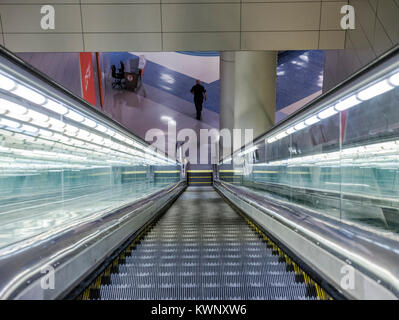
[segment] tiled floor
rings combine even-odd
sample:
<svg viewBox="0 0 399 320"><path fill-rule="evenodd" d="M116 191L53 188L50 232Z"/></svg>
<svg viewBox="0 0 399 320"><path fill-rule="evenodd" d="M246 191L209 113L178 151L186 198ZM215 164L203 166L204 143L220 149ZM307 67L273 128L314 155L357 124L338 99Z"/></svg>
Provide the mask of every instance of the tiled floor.
<svg viewBox="0 0 399 320"><path fill-rule="evenodd" d="M144 139L147 131L156 128L162 130L167 140L168 134L168 121L164 121L161 117L168 117L172 119L176 122L176 129L177 133L181 130L187 128L193 129L196 133L197 137L200 137L200 130L205 129L209 130L213 128L218 128L219 122L219 115L211 110L204 109L202 115L203 120L199 121L195 119L195 109L193 104L145 84L137 93L130 92L123 90L115 90L111 88L110 83L106 84L104 111L107 115L121 123L139 136ZM200 145L200 141L190 140L195 150L199 149ZM200 154L198 153L196 158L200 161ZM152 99L144 97L144 91L146 92L146 96ZM203 153L202 156L208 158ZM176 141L172 139L172 142Z"/></svg>
<svg viewBox="0 0 399 320"><path fill-rule="evenodd" d="M118 69L121 61L127 66L130 59L137 59L140 54L144 55L147 61L143 78L144 85L146 84L175 96L192 104L193 97L190 91L191 87L195 84L195 79L200 79L207 91L207 101L204 105L204 108L219 113L220 107L219 56L195 56L172 52L145 53L137 52L135 53L117 52L111 53L102 53L103 67L106 73L110 72L110 65L116 65Z"/></svg>
<svg viewBox="0 0 399 320"><path fill-rule="evenodd" d="M279 54L277 73L277 89L276 110L278 111L284 108L321 90L322 90L323 83L324 51L312 50L310 51L285 51Z"/></svg>

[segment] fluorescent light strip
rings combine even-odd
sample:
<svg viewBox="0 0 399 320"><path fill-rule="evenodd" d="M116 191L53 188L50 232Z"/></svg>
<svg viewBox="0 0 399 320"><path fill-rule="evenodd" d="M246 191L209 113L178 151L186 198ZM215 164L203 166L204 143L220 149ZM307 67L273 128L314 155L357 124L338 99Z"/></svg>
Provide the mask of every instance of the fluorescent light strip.
<svg viewBox="0 0 399 320"><path fill-rule="evenodd" d="M67 108L60 104L52 100L50 100L48 99L46 103L42 106L52 111L62 115L66 114L68 112L68 108Z"/></svg>
<svg viewBox="0 0 399 320"><path fill-rule="evenodd" d="M287 130L286 131L287 134L289 135L297 131L296 130L294 127L292 127Z"/></svg>
<svg viewBox="0 0 399 320"><path fill-rule="evenodd" d="M331 116L360 104L362 101L366 101L391 90L396 86L399 86L399 72L398 72L388 78L390 79L385 79L367 88L362 90L358 93L348 97L338 102L337 104L319 112L318 114L311 117L301 122L286 130L285 132L277 134L270 138L265 139L265 143L272 143L287 136L303 129Z"/></svg>
<svg viewBox="0 0 399 320"><path fill-rule="evenodd" d="M272 143L276 141L276 138L274 137L270 137L272 138L267 139L267 143L271 144Z"/></svg>
<svg viewBox="0 0 399 320"><path fill-rule="evenodd" d="M30 110L25 114L30 117L31 117L33 121L41 123L45 123L49 121L50 119L47 115L31 110Z"/></svg>
<svg viewBox="0 0 399 320"><path fill-rule="evenodd" d="M36 133L40 130L38 128L28 125L24 124L21 126L21 130L26 131L30 133Z"/></svg>
<svg viewBox="0 0 399 320"><path fill-rule="evenodd" d="M21 97L36 104L42 105L46 102L46 98L42 95L31 89L20 84L18 84L12 91L12 93Z"/></svg>
<svg viewBox="0 0 399 320"><path fill-rule="evenodd" d="M335 109L338 111L343 111L353 107L361 103L362 101L357 98L356 95L353 95L341 101L335 105Z"/></svg>
<svg viewBox="0 0 399 320"><path fill-rule="evenodd" d="M73 120L77 122L83 122L85 119L85 117L78 113L70 109L69 110L67 114L65 114L65 118L66 117Z"/></svg>
<svg viewBox="0 0 399 320"><path fill-rule="evenodd" d="M286 137L287 135L287 133L285 132L281 132L283 133L279 133L276 137L277 140L279 140Z"/></svg>
<svg viewBox="0 0 399 320"><path fill-rule="evenodd" d="M0 101L0 109L2 113L11 112L19 114L22 114L20 115L27 113L28 109L25 107L13 102L1 98Z"/></svg>
<svg viewBox="0 0 399 320"><path fill-rule="evenodd" d="M63 132L66 125L64 122L57 120L53 118L51 118L49 119L50 129L53 130L60 132Z"/></svg>
<svg viewBox="0 0 399 320"><path fill-rule="evenodd" d="M310 126L320 121L320 120L317 116L313 116L305 120L305 124L309 126Z"/></svg>
<svg viewBox="0 0 399 320"><path fill-rule="evenodd" d="M1 119L0 120L0 125L7 126L5 127L18 128L20 125L20 123L7 119L3 119L5 118Z"/></svg>
<svg viewBox="0 0 399 320"><path fill-rule="evenodd" d="M307 126L303 120L302 122L301 122L294 126L294 129L297 131L299 131L307 127Z"/></svg>
<svg viewBox="0 0 399 320"><path fill-rule="evenodd" d="M17 119L27 123L31 122L40 127L48 128L61 133L60 134L44 129L40 129L27 124L21 124L18 122L7 119L0 119L0 125L12 128L18 128L21 126L20 130L29 134L37 134L47 139L37 139L28 135L21 135L24 141L37 142L50 146L54 146L61 141L65 147L72 151L77 147L66 147L70 144L80 147L89 147L102 150L105 153L97 153L97 155L104 155L109 156L109 150L96 144L106 145L108 141L102 137L70 125L41 113L27 108L19 104L4 99L0 99L0 113ZM51 99L47 99L42 95L31 89L23 85L17 84L12 80L4 76L0 75L0 88L8 91L13 90L13 93L23 98L36 104L40 104L45 108L52 111L104 133L114 136L119 140L139 148L142 152L138 152L118 143L115 144L111 147L122 157L132 160L137 163L138 156L144 157L149 153L155 154L152 158L154 164L175 164L175 160L164 157L129 138L122 135L100 124L95 121L85 117L79 113L72 110ZM68 137L62 134L64 132L70 136L76 136L82 140L95 142L93 144ZM73 158L72 154L69 158ZM132 157L131 153L135 154Z"/></svg>
<svg viewBox="0 0 399 320"><path fill-rule="evenodd" d="M301 157L292 158L270 162L262 165L273 165L271 166L279 165L286 165L295 164L295 165L315 163L322 163L326 161L337 160L341 160L350 163L356 159L365 159L365 161L369 161L369 155L372 154L378 157L380 155L381 158L383 154L395 152L394 157L399 157L396 153L399 152L399 140L394 141L379 143L363 146L347 148L340 151L319 154ZM392 156L384 156L384 158L391 159ZM258 166L262 164L257 164Z"/></svg>
<svg viewBox="0 0 399 320"><path fill-rule="evenodd" d="M7 77L1 74L0 75L0 89L7 90L5 91L10 91L15 88L16 84L15 81L14 81Z"/></svg>
<svg viewBox="0 0 399 320"><path fill-rule="evenodd" d="M97 130L103 133L106 133L108 129L104 126L100 124L96 124L98 125L94 128Z"/></svg>
<svg viewBox="0 0 399 320"><path fill-rule="evenodd" d="M387 79L385 79L359 92L357 96L359 100L365 101L369 100L375 97L391 90L394 88Z"/></svg>
<svg viewBox="0 0 399 320"><path fill-rule="evenodd" d="M98 124L94 121L88 118L85 118L83 122L83 124L91 128L95 128L97 125Z"/></svg>
<svg viewBox="0 0 399 320"><path fill-rule="evenodd" d="M325 119L334 115L338 113L335 109L334 107L330 107L318 113L318 117L321 119Z"/></svg>
<svg viewBox="0 0 399 320"><path fill-rule="evenodd" d="M399 72L395 74L390 77L389 80L390 83L395 86L399 86Z"/></svg>

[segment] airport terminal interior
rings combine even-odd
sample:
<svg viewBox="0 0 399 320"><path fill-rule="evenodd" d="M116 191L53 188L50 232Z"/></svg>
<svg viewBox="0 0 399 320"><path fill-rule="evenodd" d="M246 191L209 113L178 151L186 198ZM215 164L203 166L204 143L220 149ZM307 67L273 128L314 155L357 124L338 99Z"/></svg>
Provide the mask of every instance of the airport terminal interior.
<svg viewBox="0 0 399 320"><path fill-rule="evenodd" d="M56 1L0 0L0 299L141 300L391 300L399 299L399 18L399 0L227 1L118 1L62 0Z"/></svg>

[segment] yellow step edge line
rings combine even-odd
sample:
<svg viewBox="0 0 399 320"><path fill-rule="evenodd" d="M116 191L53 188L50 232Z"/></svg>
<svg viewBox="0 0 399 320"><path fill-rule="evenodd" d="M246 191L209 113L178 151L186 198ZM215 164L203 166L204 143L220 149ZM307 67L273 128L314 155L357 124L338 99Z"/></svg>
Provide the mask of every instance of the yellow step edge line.
<svg viewBox="0 0 399 320"><path fill-rule="evenodd" d="M121 173L124 175L129 174L140 174L147 173L147 171L126 171Z"/></svg>
<svg viewBox="0 0 399 320"><path fill-rule="evenodd" d="M253 171L253 173L278 173L281 171Z"/></svg>
<svg viewBox="0 0 399 320"><path fill-rule="evenodd" d="M211 181L207 182L194 182L190 181L189 184L211 184L212 182Z"/></svg>
<svg viewBox="0 0 399 320"><path fill-rule="evenodd" d="M102 173L97 173L89 174L89 176L98 176L105 175L109 175L112 173L110 172L100 172Z"/></svg>
<svg viewBox="0 0 399 320"><path fill-rule="evenodd" d="M193 179L197 179L208 178L212 178L212 176L191 176L188 178Z"/></svg>
<svg viewBox="0 0 399 320"><path fill-rule="evenodd" d="M178 170L163 170L165 171L160 170L158 171L154 171L154 173L180 173L180 171Z"/></svg>
<svg viewBox="0 0 399 320"><path fill-rule="evenodd" d="M188 173L211 173L214 171L212 170L187 170Z"/></svg>

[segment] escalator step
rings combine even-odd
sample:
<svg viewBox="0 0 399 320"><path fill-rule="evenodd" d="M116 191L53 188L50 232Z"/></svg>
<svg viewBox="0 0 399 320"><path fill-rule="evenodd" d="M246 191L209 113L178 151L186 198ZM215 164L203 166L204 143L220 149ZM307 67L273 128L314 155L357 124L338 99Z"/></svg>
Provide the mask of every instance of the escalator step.
<svg viewBox="0 0 399 320"><path fill-rule="evenodd" d="M295 274L293 266L285 263L285 259L280 256L273 246L269 245L238 215L211 188L206 191L192 191L188 189L164 215L136 244L134 250L130 250L119 261L119 265L112 267L110 275L102 278L100 289L93 289L89 298L94 300L159 299L202 299L207 300L266 299L317 299L315 286L305 285L303 275Z"/></svg>

